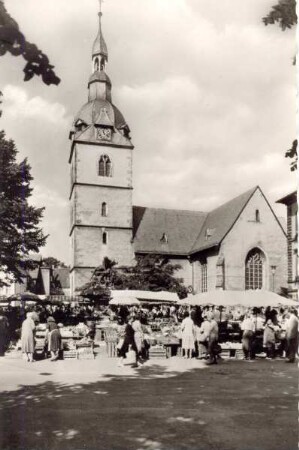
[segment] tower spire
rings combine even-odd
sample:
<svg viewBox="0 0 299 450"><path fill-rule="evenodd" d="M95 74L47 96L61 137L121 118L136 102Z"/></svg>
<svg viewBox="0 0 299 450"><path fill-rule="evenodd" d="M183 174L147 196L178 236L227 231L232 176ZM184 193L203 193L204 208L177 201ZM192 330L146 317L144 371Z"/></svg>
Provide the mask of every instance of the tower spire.
<svg viewBox="0 0 299 450"><path fill-rule="evenodd" d="M103 36L101 19L103 14L102 11L102 4L104 0L99 0L99 14L98 12L99 20L99 26L98 33L94 42L92 50L92 56L94 71L104 71L107 63L108 61L108 51L106 43Z"/></svg>

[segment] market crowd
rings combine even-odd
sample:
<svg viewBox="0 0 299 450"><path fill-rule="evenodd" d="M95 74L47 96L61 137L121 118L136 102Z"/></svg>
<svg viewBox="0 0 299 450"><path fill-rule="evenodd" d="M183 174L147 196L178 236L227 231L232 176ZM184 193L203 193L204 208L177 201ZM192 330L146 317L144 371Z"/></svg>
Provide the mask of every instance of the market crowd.
<svg viewBox="0 0 299 450"><path fill-rule="evenodd" d="M176 330L176 335L179 339L183 358L206 358L208 364L216 364L221 354L221 343L231 340L241 342L245 360L254 360L257 354L265 352L267 358L285 357L287 362L295 362L298 349L298 314L295 308L255 308L202 306L191 307L183 305L98 306L82 304L42 305L38 304L33 307L18 308L9 307L0 309L0 356L4 356L7 349L20 339L22 351L29 362L34 361L35 343L35 333L39 324L46 324L46 343L52 362L58 359L61 346L61 337L60 330L65 326L84 326L84 336L94 340L96 323L106 320L117 332L117 346L120 366L130 357L134 363L143 362L148 356L149 343L147 337L155 328L169 335L169 329Z"/></svg>

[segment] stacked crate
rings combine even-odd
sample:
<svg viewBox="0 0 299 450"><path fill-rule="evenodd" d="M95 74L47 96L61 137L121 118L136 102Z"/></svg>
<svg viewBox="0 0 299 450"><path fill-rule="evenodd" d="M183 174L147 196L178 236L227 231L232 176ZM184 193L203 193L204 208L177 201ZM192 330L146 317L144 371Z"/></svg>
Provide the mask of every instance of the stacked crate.
<svg viewBox="0 0 299 450"><path fill-rule="evenodd" d="M166 350L163 346L159 345L155 345L157 346L151 346L149 350L149 358L166 358Z"/></svg>
<svg viewBox="0 0 299 450"><path fill-rule="evenodd" d="M105 336L106 348L108 357L113 357L111 358L117 357L117 349L118 335L117 330L116 330L112 328L107 328L105 331Z"/></svg>
<svg viewBox="0 0 299 450"><path fill-rule="evenodd" d="M64 350L63 353L63 359L77 359L77 350Z"/></svg>
<svg viewBox="0 0 299 450"><path fill-rule="evenodd" d="M90 347L84 347L78 348L77 353L77 355L78 359L87 360L94 359L94 354L93 349L90 345Z"/></svg>

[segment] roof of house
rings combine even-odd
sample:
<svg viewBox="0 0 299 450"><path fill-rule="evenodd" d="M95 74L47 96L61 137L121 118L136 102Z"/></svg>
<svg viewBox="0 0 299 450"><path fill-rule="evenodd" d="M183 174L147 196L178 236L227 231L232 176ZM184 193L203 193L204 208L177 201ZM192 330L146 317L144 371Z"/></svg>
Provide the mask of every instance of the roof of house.
<svg viewBox="0 0 299 450"><path fill-rule="evenodd" d="M297 191L295 191L291 193L276 201L276 203L280 203L283 204L288 205L292 203L296 203L297 201Z"/></svg>
<svg viewBox="0 0 299 450"><path fill-rule="evenodd" d="M256 186L235 198L208 213L207 212L163 209L140 207L133 207L134 248L136 253L149 253L179 255L188 255L220 244L223 239L230 230L254 193L259 187Z"/></svg>

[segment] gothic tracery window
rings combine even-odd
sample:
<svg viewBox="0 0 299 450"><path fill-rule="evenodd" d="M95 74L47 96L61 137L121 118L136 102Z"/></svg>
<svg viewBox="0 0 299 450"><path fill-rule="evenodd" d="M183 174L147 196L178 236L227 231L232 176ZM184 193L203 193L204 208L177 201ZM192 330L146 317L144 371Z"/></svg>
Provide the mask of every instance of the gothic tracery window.
<svg viewBox="0 0 299 450"><path fill-rule="evenodd" d="M253 289L254 290L263 288L263 283L264 261L264 255L259 249L255 248L249 252L246 259L245 270L245 290Z"/></svg>
<svg viewBox="0 0 299 450"><path fill-rule="evenodd" d="M202 265L201 263L201 292L207 292L207 264L205 261Z"/></svg>
<svg viewBox="0 0 299 450"><path fill-rule="evenodd" d="M99 162L98 172L99 176L106 177L111 177L112 175L112 164L110 159L108 155L101 155Z"/></svg>

